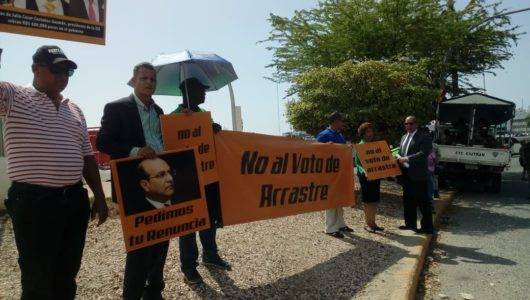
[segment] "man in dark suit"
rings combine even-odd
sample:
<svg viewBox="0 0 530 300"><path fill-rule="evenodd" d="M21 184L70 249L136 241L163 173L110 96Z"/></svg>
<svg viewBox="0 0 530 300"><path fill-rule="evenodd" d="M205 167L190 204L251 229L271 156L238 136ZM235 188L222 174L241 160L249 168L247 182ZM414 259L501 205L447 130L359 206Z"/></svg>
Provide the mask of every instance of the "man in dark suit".
<svg viewBox="0 0 530 300"><path fill-rule="evenodd" d="M69 6L66 15L68 16L86 19L96 22L105 22L105 0L70 0Z"/></svg>
<svg viewBox="0 0 530 300"><path fill-rule="evenodd" d="M419 233L432 234L433 230L432 212L428 195L428 179L427 158L432 149L432 142L429 136L418 131L418 125L415 116L408 116L405 121L405 127L407 132L402 138L400 144L400 157L398 158L403 174L403 192L404 214L405 225L399 227L400 229L409 230L413 230ZM421 224L421 228L417 231L417 210L418 206L422 215Z"/></svg>
<svg viewBox="0 0 530 300"><path fill-rule="evenodd" d="M104 109L104 114L101 121L101 125L96 144L99 151L109 154L114 159L132 156L137 156L154 159L157 153L163 151L163 146L159 116L164 113L161 108L155 104L152 98L156 85L156 73L154 67L149 63L140 63L134 67L132 82L135 91L129 96L107 104ZM127 252L124 281L123 299L162 299L161 295L164 285L162 273L169 241L151 246ZM113 188L113 200L115 195Z"/></svg>

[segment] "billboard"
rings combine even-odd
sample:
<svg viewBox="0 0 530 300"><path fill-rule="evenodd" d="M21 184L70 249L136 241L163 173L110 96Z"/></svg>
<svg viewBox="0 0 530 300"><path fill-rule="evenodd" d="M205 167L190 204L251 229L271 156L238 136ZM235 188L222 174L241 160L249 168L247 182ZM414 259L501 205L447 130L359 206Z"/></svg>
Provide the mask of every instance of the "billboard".
<svg viewBox="0 0 530 300"><path fill-rule="evenodd" d="M105 45L106 0L0 0L0 31L18 34L28 35L66 40Z"/></svg>

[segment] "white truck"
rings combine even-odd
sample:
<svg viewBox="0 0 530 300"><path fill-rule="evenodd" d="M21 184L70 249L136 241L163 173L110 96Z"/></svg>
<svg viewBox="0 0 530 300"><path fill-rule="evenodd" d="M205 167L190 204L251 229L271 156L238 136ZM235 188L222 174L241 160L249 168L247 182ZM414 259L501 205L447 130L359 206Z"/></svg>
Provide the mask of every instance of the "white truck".
<svg viewBox="0 0 530 300"><path fill-rule="evenodd" d="M439 103L437 111L437 128L435 142L435 146L439 163L439 174L441 181L450 181L460 183L472 182L484 186L487 191L498 193L501 189L501 175L504 169L509 165L511 157L510 145L506 145L502 141L510 140L502 137L510 135L510 128L509 124L513 118L515 110L515 103L479 93L475 93L449 99Z"/></svg>

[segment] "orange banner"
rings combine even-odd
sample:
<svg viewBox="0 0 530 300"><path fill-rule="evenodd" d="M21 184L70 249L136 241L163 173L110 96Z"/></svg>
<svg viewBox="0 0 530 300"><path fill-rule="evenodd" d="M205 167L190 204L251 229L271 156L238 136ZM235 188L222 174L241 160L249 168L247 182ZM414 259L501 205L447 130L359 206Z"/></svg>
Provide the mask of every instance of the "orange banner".
<svg viewBox="0 0 530 300"><path fill-rule="evenodd" d="M346 145L334 144L325 144L281 137L239 132L223 131L215 135L215 141L220 182L222 216L224 225L236 224L280 217L344 206L351 206L355 204L352 149Z"/></svg>
<svg viewBox="0 0 530 300"><path fill-rule="evenodd" d="M161 123L162 134L165 150L174 150L192 147L197 147L198 151L199 169L204 179L205 185L219 181L216 166L216 159L211 114L208 112L199 112L188 115L183 113L167 115L162 115L160 119Z"/></svg>
<svg viewBox="0 0 530 300"><path fill-rule="evenodd" d="M198 171L197 148L162 153L153 159L146 159L138 157L128 158L111 161L112 177L117 196L126 250L131 251L194 232L210 228L209 218L202 179Z"/></svg>
<svg viewBox="0 0 530 300"><path fill-rule="evenodd" d="M368 180L372 180L401 175L401 171L396 159L392 155L391 151L386 141L378 141L374 142L354 145L357 154L365 171Z"/></svg>
<svg viewBox="0 0 530 300"><path fill-rule="evenodd" d="M60 39L74 41L105 45L105 31L106 5L105 0L96 0L92 2L91 7L88 11L84 0L57 1L50 3L44 1L43 5L36 4L30 5L28 1L0 0L0 31L18 34Z"/></svg>

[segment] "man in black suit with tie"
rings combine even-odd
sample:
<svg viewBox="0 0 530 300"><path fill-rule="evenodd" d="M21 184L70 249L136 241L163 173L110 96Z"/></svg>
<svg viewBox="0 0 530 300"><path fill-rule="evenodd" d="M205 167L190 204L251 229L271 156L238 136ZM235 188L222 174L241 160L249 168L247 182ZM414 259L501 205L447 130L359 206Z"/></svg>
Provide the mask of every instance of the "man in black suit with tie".
<svg viewBox="0 0 530 300"><path fill-rule="evenodd" d="M104 13L105 5L105 0L70 0L68 8L66 15L73 17L81 18L96 22L104 22L105 16L105 11Z"/></svg>
<svg viewBox="0 0 530 300"><path fill-rule="evenodd" d="M133 76L131 80L134 90L130 96L108 103L105 107L96 144L99 151L109 154L114 159L136 156L152 159L156 158L156 153L164 150L160 126L160 115L164 113L161 108L155 104L152 98L156 85L156 73L154 67L149 63L140 63L134 67ZM123 299L162 299L161 295L164 285L162 274L169 242L164 242L155 245L127 252L124 281ZM115 194L113 188L113 198L115 201ZM155 175L148 175L153 179Z"/></svg>
<svg viewBox="0 0 530 300"><path fill-rule="evenodd" d="M429 136L425 135L418 131L417 119L413 116L408 116L405 121L405 126L407 133L402 137L400 145L400 157L398 158L403 174L403 192L404 214L405 225L398 228L403 229L407 229L415 231L419 233L432 234L433 230L432 212L428 195L428 181L427 158L432 148L432 142ZM417 210L418 206L422 215L421 224L421 228L417 231Z"/></svg>

